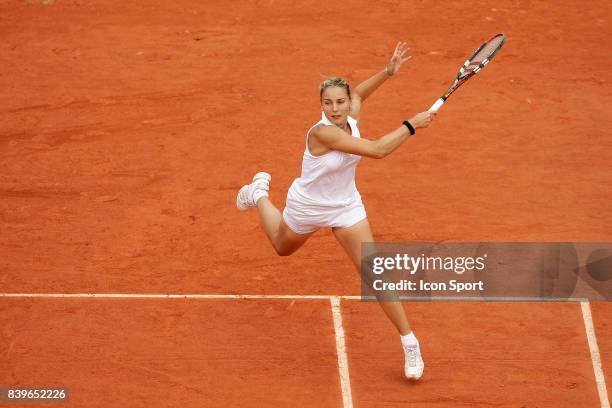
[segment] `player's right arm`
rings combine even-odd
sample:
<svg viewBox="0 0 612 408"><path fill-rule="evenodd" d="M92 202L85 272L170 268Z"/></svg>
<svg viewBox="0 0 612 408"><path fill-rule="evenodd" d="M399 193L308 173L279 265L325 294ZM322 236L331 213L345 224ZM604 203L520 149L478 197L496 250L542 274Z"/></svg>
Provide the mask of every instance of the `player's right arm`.
<svg viewBox="0 0 612 408"><path fill-rule="evenodd" d="M320 126L314 129L311 134L319 143L331 150L336 150L352 154L378 159L383 158L395 150L409 137L410 133L407 127L403 125L402 126L376 140L371 140L353 137L341 129L335 126ZM433 112L426 111L418 114L413 117L410 122L415 129L427 127L435 115Z"/></svg>

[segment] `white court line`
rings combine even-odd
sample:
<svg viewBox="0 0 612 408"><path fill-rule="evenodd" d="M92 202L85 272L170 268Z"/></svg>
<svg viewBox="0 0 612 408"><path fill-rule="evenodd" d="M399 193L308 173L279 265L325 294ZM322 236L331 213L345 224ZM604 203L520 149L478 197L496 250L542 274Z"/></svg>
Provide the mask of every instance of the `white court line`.
<svg viewBox="0 0 612 408"><path fill-rule="evenodd" d="M606 385L602 367L599 349L596 338L594 326L589 302L581 302L582 313L590 351L599 396L601 405L601 408L610 408Z"/></svg>
<svg viewBox="0 0 612 408"><path fill-rule="evenodd" d="M331 297L330 299L335 331L336 345L339 371L343 403L343 408L353 408L352 395L351 390L347 354L346 356L345 337L342 322L342 320L339 297Z"/></svg>
<svg viewBox="0 0 612 408"><path fill-rule="evenodd" d="M0 297L48 298L124 298L147 299L294 299L317 300L330 300L334 298L345 300L377 301L374 296L346 295L288 295L272 294L268 295L262 294L170 294L106 293L0 293ZM399 301L429 301L433 300L442 301L495 301L499 302L508 301L517 301L522 302L526 301L557 302L584 302L585 298L550 298L528 297L493 297L477 298L455 297L439 297L429 298L414 296L400 296Z"/></svg>
<svg viewBox="0 0 612 408"><path fill-rule="evenodd" d="M320 295L267 295L245 294L149 294L112 293L108 294L102 293L0 293L0 297L46 298L123 298L146 299L295 299L318 300L330 300L334 298L352 300L358 300L362 298L361 296L342 296Z"/></svg>

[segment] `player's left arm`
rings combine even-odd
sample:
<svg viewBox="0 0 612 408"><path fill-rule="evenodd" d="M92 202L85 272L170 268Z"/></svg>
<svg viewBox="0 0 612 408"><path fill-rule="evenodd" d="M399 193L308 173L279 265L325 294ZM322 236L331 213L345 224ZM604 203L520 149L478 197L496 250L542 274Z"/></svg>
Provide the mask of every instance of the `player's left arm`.
<svg viewBox="0 0 612 408"><path fill-rule="evenodd" d="M360 112L362 102L366 100L375 90L391 76L398 72L400 68L400 66L410 58L407 54L409 48L406 47L406 43L399 42L396 47L387 66L381 71L359 84L354 90L351 99L351 106L349 115L354 118L358 119Z"/></svg>

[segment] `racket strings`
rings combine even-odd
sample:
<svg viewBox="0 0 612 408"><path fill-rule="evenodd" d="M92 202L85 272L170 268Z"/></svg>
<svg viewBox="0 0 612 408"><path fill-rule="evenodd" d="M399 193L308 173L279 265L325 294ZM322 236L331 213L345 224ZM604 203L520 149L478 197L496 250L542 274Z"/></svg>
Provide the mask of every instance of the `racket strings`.
<svg viewBox="0 0 612 408"><path fill-rule="evenodd" d="M490 59L504 43L505 39L504 35L498 35L482 46L470 61L470 66L475 65L480 65L486 60Z"/></svg>

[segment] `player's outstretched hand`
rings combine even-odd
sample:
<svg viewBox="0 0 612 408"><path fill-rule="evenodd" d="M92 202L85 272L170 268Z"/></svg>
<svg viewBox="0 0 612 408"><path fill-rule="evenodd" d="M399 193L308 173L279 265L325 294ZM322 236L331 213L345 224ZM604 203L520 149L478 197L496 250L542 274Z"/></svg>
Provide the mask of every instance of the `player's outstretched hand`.
<svg viewBox="0 0 612 408"><path fill-rule="evenodd" d="M387 73L390 75L394 75L399 70L401 65L412 57L406 54L410 48L407 47L405 42L398 42L395 49L393 54L386 68Z"/></svg>
<svg viewBox="0 0 612 408"><path fill-rule="evenodd" d="M430 111L426 111L419 113L409 120L409 121L415 129L418 128L424 128L428 126L432 121L436 114L436 112Z"/></svg>

